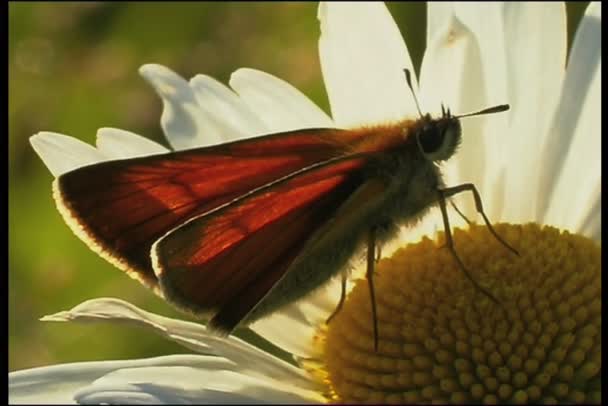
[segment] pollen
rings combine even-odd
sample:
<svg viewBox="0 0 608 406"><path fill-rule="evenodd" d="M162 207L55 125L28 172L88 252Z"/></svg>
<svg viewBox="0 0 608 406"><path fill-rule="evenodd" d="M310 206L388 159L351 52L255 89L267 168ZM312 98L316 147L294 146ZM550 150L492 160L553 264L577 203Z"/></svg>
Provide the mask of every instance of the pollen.
<svg viewBox="0 0 608 406"><path fill-rule="evenodd" d="M427 238L398 250L393 256L378 262L374 276L378 327L378 351L374 350L373 325L368 285L365 279L359 280L348 296L341 310L326 328L320 329L318 338L324 361L323 381L329 386L330 400L337 403L517 403L599 403L601 398L601 265L600 246L592 240L547 226L498 224L494 229L520 253L515 255L493 238L485 226L475 225L466 230L454 230L455 248L473 278L499 300L498 305L477 289L464 275L440 235L436 241Z"/></svg>

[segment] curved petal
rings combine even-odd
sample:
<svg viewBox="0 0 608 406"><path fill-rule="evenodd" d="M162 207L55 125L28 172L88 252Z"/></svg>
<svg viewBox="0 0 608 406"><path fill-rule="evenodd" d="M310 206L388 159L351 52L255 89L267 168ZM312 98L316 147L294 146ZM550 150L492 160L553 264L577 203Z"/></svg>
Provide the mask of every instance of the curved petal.
<svg viewBox="0 0 608 406"><path fill-rule="evenodd" d="M368 2L343 3L339 2L323 2L319 5L318 16L321 27L321 36L319 42L320 62L334 120L339 127L353 127L358 125L397 120L417 115L414 101L408 90L403 72L406 68L415 73L409 53L398 28L384 3Z"/></svg>
<svg viewBox="0 0 608 406"><path fill-rule="evenodd" d="M239 404L262 403L310 403L319 401L319 395L273 379L257 378L221 368L206 368L176 365L175 366L120 369L102 377L87 387L81 389L74 396L79 403L95 404L146 403L177 404L224 403Z"/></svg>
<svg viewBox="0 0 608 406"><path fill-rule="evenodd" d="M33 148L40 157L52 174L56 177L80 167L103 161L107 159L103 154L92 146L75 138L58 133L42 131L30 137L30 142Z"/></svg>
<svg viewBox="0 0 608 406"><path fill-rule="evenodd" d="M96 144L99 151L105 156L110 159L124 159L170 152L170 150L157 143L139 135L125 130L114 128L100 128L97 133L97 139Z"/></svg>
<svg viewBox="0 0 608 406"><path fill-rule="evenodd" d="M506 3L504 15L504 31L508 65L507 69L509 92L512 119L508 128L506 148L503 153L507 158L508 175L506 179L505 196L526 196L526 199L509 199L506 212L502 216L504 220L521 222L535 219L536 194L530 192L538 189L538 177L532 175L537 173L543 163L539 161L542 146L550 123L550 119L558 100L563 79L567 48L566 11L564 3Z"/></svg>
<svg viewBox="0 0 608 406"><path fill-rule="evenodd" d="M86 362L73 363L28 369L9 373L9 404L16 404L72 404L76 403L74 397L78 390L109 373L126 368L165 367L176 366L197 368L210 370L229 369L234 365L229 360L213 356L174 355L147 359L120 361Z"/></svg>
<svg viewBox="0 0 608 406"><path fill-rule="evenodd" d="M153 87L163 102L163 112L161 118L161 125L171 146L178 150L216 144L222 141L219 135L206 131L205 116L198 104L195 96L188 82L169 69L161 65L148 64L140 67L139 72Z"/></svg>
<svg viewBox="0 0 608 406"><path fill-rule="evenodd" d="M210 76L199 74L190 80L190 85L194 92L196 98L201 109L208 114L209 132L214 131L225 141L229 141L252 136L264 134L270 132L266 126L254 113L240 97L229 88Z"/></svg>
<svg viewBox="0 0 608 406"><path fill-rule="evenodd" d="M240 68L232 74L230 80L230 86L238 93L240 97L257 116L262 120L270 132L279 132L303 128L326 127L334 127L333 121L321 109L297 89L286 82L270 74L257 70L246 68Z"/></svg>
<svg viewBox="0 0 608 406"><path fill-rule="evenodd" d="M118 299L108 298L101 298L84 302L70 310L44 317L42 321L77 321L81 322L118 321L125 322L143 327L197 352L220 355L235 363L238 371L245 372L253 376L265 376L270 378L283 379L302 388L309 388L314 387L315 383L311 382L302 371L283 361L266 353L251 345L233 336L227 338L214 335L208 332L205 327L199 324L168 318L147 312L127 302Z"/></svg>
<svg viewBox="0 0 608 406"><path fill-rule="evenodd" d="M601 5L593 2L588 8L575 37L569 60L559 105L552 122L541 159L543 165L540 170L539 201L536 214L547 223L578 231L588 219L587 210L602 198L595 194L601 179ZM600 221L601 216L591 216Z"/></svg>

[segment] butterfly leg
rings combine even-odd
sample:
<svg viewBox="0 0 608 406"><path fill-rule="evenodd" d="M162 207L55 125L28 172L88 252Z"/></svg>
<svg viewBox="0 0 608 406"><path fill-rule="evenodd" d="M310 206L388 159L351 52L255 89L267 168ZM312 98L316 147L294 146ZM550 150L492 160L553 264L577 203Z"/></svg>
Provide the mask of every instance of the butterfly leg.
<svg viewBox="0 0 608 406"><path fill-rule="evenodd" d="M337 306L330 316L326 319L326 324L329 324L332 319L336 316L341 309L345 300L346 292L347 272L345 269L341 274L342 279L341 282L341 294L340 299Z"/></svg>
<svg viewBox="0 0 608 406"><path fill-rule="evenodd" d="M471 225L472 223L456 205L452 199L449 200L449 201L451 205L454 209L460 216L462 218L463 218L468 225Z"/></svg>
<svg viewBox="0 0 608 406"><path fill-rule="evenodd" d="M380 261L382 252L382 248L380 244L379 243L376 247L375 263L378 263Z"/></svg>
<svg viewBox="0 0 608 406"><path fill-rule="evenodd" d="M377 353L378 347L378 331L377 316L375 295L375 291L373 281L375 262L376 240L376 230L374 226L369 230L367 246L367 270L366 274L370 293L372 315L373 321L374 343L374 349Z"/></svg>
<svg viewBox="0 0 608 406"><path fill-rule="evenodd" d="M465 275L477 289L483 293L489 298L499 305L499 301L488 291L479 285L470 274L462 261L459 257L455 249L450 227L446 203L447 196L446 195L446 190L450 191L455 188L450 188L448 189L438 190L439 198L438 200L442 215L445 230L446 242L446 246L450 251L455 259L459 267Z"/></svg>
<svg viewBox="0 0 608 406"><path fill-rule="evenodd" d="M482 201L479 193L474 184L470 183L466 183L457 186L443 189L441 191L444 197L445 198L467 191L471 191L474 197L477 212L481 214L487 227L494 237L504 246L509 250L515 254L519 256L518 251L510 245L503 239L499 235L492 226L483 209ZM459 213L461 212L457 209L456 209Z"/></svg>
<svg viewBox="0 0 608 406"><path fill-rule="evenodd" d="M451 198L449 201L451 205L460 216L460 217L464 219L466 223L470 226L472 223L456 205ZM445 243L442 247L442 248L446 246L446 244Z"/></svg>

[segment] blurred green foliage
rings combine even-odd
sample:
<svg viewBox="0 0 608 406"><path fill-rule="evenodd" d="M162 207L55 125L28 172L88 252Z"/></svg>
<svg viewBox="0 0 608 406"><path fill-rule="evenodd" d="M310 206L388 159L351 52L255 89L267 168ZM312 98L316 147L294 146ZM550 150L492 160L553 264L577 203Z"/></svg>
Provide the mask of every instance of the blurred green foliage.
<svg viewBox="0 0 608 406"><path fill-rule="evenodd" d="M38 322L41 316L70 308L87 299L106 296L122 298L148 310L175 317L184 317L92 252L71 233L58 214L51 196L51 175L29 145L28 138L40 130L48 130L68 134L94 144L96 130L101 127L118 127L147 136L166 145L160 126L161 102L136 71L144 63L161 63L188 79L198 73L209 74L226 83L234 69L245 66L263 70L283 78L301 90L328 112L328 104L324 91L317 53L318 26L315 3L256 3L105 2L13 3L9 3L9 370L80 360L119 359L189 352L183 348L137 330L119 325L75 325ZM425 44L426 9L424 3L390 3L389 8L405 36L415 67L419 68ZM586 4L569 6L569 27L572 32Z"/></svg>

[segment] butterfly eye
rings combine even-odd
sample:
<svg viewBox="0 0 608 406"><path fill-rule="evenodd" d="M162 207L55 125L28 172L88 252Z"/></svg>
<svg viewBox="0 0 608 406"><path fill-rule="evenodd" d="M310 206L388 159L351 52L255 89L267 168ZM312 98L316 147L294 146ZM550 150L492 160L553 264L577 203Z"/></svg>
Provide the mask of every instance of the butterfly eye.
<svg viewBox="0 0 608 406"><path fill-rule="evenodd" d="M418 141L419 147L426 158L432 161L445 160L449 158L455 151L460 139L461 128L458 120L451 120L449 121L442 121L433 123L423 127L418 136Z"/></svg>
<svg viewBox="0 0 608 406"><path fill-rule="evenodd" d="M419 138L420 146L424 154L432 154L441 148L445 134L445 129L441 129L437 126L429 126L429 128L424 128Z"/></svg>

